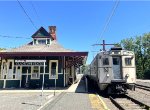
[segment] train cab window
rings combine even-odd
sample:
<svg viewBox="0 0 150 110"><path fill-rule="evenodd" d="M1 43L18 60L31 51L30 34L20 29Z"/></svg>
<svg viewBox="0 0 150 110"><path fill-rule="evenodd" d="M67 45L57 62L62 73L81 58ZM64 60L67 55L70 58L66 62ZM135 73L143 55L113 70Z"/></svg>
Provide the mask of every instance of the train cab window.
<svg viewBox="0 0 150 110"><path fill-rule="evenodd" d="M113 65L119 65L119 59L117 58L113 58Z"/></svg>
<svg viewBox="0 0 150 110"><path fill-rule="evenodd" d="M132 59L130 58L125 58L125 65L127 66L131 66L132 64L131 60L132 62Z"/></svg>
<svg viewBox="0 0 150 110"><path fill-rule="evenodd" d="M109 59L107 58L103 58L103 65L109 65Z"/></svg>

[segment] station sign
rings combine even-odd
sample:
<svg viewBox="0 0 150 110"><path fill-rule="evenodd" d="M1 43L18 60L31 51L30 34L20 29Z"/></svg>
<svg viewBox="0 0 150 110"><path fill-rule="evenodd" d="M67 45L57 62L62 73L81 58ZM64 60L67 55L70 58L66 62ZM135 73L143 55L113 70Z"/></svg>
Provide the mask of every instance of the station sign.
<svg viewBox="0 0 150 110"><path fill-rule="evenodd" d="M44 63L47 61L45 60L15 60L14 65L18 65L21 66L19 65L24 66L32 66L30 65L37 66L44 66Z"/></svg>

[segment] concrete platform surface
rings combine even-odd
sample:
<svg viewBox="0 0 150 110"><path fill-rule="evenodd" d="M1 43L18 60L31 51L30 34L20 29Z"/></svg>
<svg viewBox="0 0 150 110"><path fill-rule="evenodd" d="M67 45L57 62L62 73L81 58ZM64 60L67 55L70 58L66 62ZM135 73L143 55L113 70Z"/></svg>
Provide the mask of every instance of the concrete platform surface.
<svg viewBox="0 0 150 110"><path fill-rule="evenodd" d="M1 96L0 103L0 110L107 110L107 108L105 104L101 98L97 95L95 94L91 94L87 93L85 78L82 78L83 75L78 75L78 82L74 84L73 84L68 88L57 88L55 97L54 94L54 88L51 88L51 90L44 90L44 95L42 100L41 96L41 92L42 92L40 89L36 90L13 90L15 89L9 90L0 90L0 98Z"/></svg>
<svg viewBox="0 0 150 110"><path fill-rule="evenodd" d="M102 99L98 95L94 94L89 94L86 89L86 85L85 78L82 78L82 75L79 79L79 80L76 84L72 84L68 89L68 90L64 92L50 103L46 105L46 106L41 109L43 110L108 110L107 106L105 104Z"/></svg>
<svg viewBox="0 0 150 110"><path fill-rule="evenodd" d="M38 110L36 109L40 108L41 104L43 104L47 102L49 100L55 97L53 94L54 93L44 93L43 97L42 99L41 93L0 93L0 110ZM56 97L57 96L61 93L56 93Z"/></svg>
<svg viewBox="0 0 150 110"><path fill-rule="evenodd" d="M43 110L108 110L108 109L105 104L96 94L80 93L63 93L63 94L54 100L42 109Z"/></svg>

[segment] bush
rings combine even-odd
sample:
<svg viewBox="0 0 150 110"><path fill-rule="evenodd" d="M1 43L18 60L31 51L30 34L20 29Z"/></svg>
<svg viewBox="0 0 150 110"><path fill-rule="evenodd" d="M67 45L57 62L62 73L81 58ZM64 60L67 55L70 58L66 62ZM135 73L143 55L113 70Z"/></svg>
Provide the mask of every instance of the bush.
<svg viewBox="0 0 150 110"><path fill-rule="evenodd" d="M146 70L144 73L144 79L150 79L150 70Z"/></svg>

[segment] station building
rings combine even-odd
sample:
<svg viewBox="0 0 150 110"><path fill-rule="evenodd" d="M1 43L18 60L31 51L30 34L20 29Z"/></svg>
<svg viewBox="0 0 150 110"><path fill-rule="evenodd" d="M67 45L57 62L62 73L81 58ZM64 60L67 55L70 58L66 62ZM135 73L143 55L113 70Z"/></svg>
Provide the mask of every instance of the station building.
<svg viewBox="0 0 150 110"><path fill-rule="evenodd" d="M43 77L44 75L44 87L52 87L56 84L57 87L64 87L75 82L76 78L76 71L79 67L85 63L87 58L88 52L81 52L75 51L68 49L65 48L58 43L56 35L56 26L49 26L49 32L48 32L42 27L38 30L32 35L32 41L29 43L24 45L17 48L7 49L9 50L0 51L0 88L22 88L26 87L33 88L38 88L42 86Z"/></svg>

